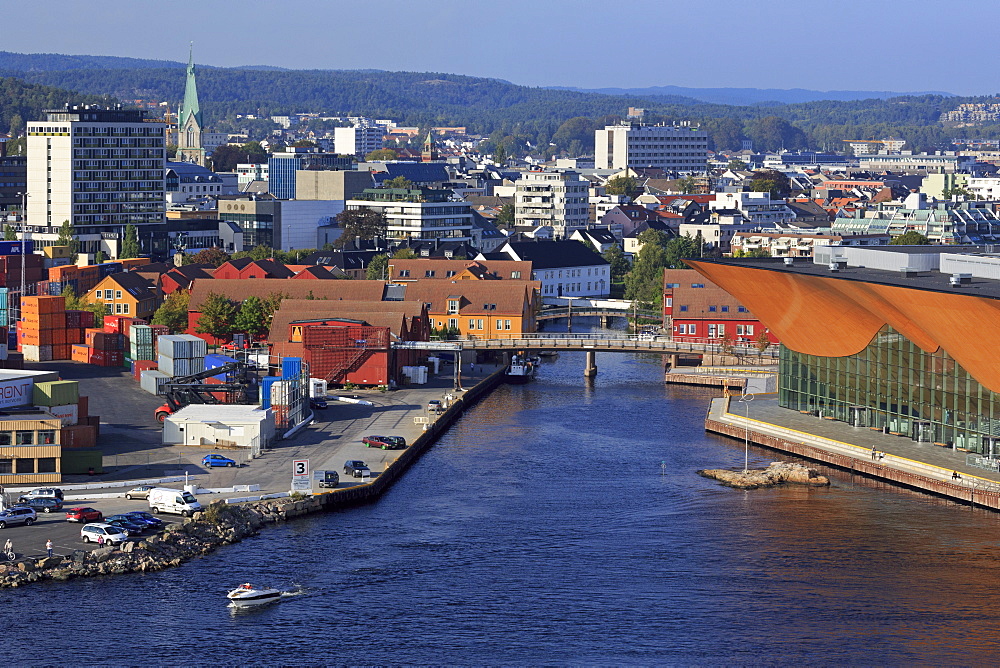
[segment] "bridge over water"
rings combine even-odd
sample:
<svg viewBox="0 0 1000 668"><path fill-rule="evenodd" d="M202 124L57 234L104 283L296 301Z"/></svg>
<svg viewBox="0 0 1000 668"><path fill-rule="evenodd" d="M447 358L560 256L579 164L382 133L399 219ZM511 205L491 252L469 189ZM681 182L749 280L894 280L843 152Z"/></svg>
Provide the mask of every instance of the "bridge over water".
<svg viewBox="0 0 1000 668"><path fill-rule="evenodd" d="M682 354L713 355L766 360L772 363L778 358L778 350L775 346L762 351L749 342L726 344L717 339L698 341L676 341L670 338L640 334L630 335L607 332L592 334L558 333L523 333L487 338L473 338L445 341L415 342L395 342L392 347L399 349L435 350L460 352L465 350L511 352L515 351L536 352L582 351L587 353L584 375L590 377L597 373L596 352L637 353L657 353L671 356L671 365L676 367L678 358Z"/></svg>

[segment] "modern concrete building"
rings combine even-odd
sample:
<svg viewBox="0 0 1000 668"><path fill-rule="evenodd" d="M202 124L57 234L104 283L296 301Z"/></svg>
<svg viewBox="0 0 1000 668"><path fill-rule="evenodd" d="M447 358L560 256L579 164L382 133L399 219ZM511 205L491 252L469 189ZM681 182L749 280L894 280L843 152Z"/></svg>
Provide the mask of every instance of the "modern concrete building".
<svg viewBox="0 0 1000 668"><path fill-rule="evenodd" d="M378 125L361 123L350 127L342 127L334 128L334 152L343 155L351 155L363 157L372 151L383 148L383 140L385 133L385 127Z"/></svg>
<svg viewBox="0 0 1000 668"><path fill-rule="evenodd" d="M301 170L296 173L296 200L346 200L353 199L366 189L374 186L372 175L366 171L338 170Z"/></svg>
<svg viewBox="0 0 1000 668"><path fill-rule="evenodd" d="M27 129L28 232L55 233L64 221L71 220L80 239L80 252L91 253L108 248L101 244L102 239L122 239L126 225L132 224L138 228L140 241L145 238L143 228L163 224L165 209L165 124L146 120L144 111L116 107L107 109L91 105L45 111L47 120L28 122Z"/></svg>
<svg viewBox="0 0 1000 668"><path fill-rule="evenodd" d="M283 251L317 248L318 228L332 224L335 218L344 208L344 201L315 200L291 201L242 197L233 199L223 198L218 202L219 233L226 250L232 252L251 249L262 244Z"/></svg>
<svg viewBox="0 0 1000 668"><path fill-rule="evenodd" d="M463 201L450 201L450 191L421 188L408 189L368 188L358 198L346 201L346 210L354 210L364 208L381 211L387 218L387 238L402 241L472 241L473 215L471 203Z"/></svg>
<svg viewBox="0 0 1000 668"><path fill-rule="evenodd" d="M573 170L557 170L551 171L525 172L515 183L515 226L536 228L543 225L552 227L554 236L558 238L567 238L574 230L586 228L589 222L589 183Z"/></svg>
<svg viewBox="0 0 1000 668"><path fill-rule="evenodd" d="M348 169L352 168L353 162L351 158L342 156L332 153L321 153L309 148L290 148L285 151L272 154L269 158L268 192L279 199L294 199L296 195L296 182L297 172L303 170L317 170Z"/></svg>
<svg viewBox="0 0 1000 668"><path fill-rule="evenodd" d="M668 126L644 126L637 122L611 125L595 132L595 164L597 169L660 168L666 171L681 174L703 173L707 170L708 147L708 136L706 132L688 127Z"/></svg>

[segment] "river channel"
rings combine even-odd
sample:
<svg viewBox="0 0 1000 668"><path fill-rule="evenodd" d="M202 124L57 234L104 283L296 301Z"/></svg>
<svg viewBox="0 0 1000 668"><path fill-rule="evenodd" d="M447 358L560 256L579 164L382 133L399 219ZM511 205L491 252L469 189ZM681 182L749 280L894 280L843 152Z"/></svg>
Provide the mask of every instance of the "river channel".
<svg viewBox="0 0 1000 668"><path fill-rule="evenodd" d="M713 390L663 386L659 357L600 353L599 374L591 384L582 378L582 352L545 362L537 382L501 388L471 410L377 503L288 523L175 569L155 574L71 581L0 591L0 665L307 665L334 664L568 665L591 664L983 664L996 662L998 641L1000 516L830 471L833 486L817 490L793 486L747 492L725 488L694 473L705 467L743 466L743 444L703 433L703 418ZM237 614L225 607L225 590L247 580L302 592L267 608ZM779 456L756 450L750 460L761 465Z"/></svg>

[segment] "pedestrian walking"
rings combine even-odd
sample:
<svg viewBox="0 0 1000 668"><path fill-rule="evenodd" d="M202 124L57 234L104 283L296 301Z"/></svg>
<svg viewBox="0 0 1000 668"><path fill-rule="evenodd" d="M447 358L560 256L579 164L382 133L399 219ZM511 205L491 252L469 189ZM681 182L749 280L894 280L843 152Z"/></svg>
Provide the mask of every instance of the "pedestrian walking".
<svg viewBox="0 0 1000 668"><path fill-rule="evenodd" d="M53 544L51 540L49 540L51 539L47 540L45 546L47 553L47 557L51 558L53 555Z"/></svg>
<svg viewBox="0 0 1000 668"><path fill-rule="evenodd" d="M103 547L104 543L104 536L102 535L98 535L97 540L98 547Z"/></svg>
<svg viewBox="0 0 1000 668"><path fill-rule="evenodd" d="M872 461L875 461L877 457L877 451L875 446L873 446L871 452L871 457Z"/></svg>

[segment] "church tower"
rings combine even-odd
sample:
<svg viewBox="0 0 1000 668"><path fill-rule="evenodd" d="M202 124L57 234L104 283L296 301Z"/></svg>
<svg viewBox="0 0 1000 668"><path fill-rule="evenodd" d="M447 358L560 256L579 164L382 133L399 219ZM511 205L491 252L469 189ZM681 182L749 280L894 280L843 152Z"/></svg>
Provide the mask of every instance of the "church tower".
<svg viewBox="0 0 1000 668"><path fill-rule="evenodd" d="M178 120L178 139L177 160L195 163L202 166L206 166L205 151L202 146L202 118L198 98L195 68L193 61L193 44L192 46L186 76L185 94Z"/></svg>
<svg viewBox="0 0 1000 668"><path fill-rule="evenodd" d="M421 162L432 162L438 160L438 155L435 144L432 137L432 132L429 132L423 145L421 156Z"/></svg>

